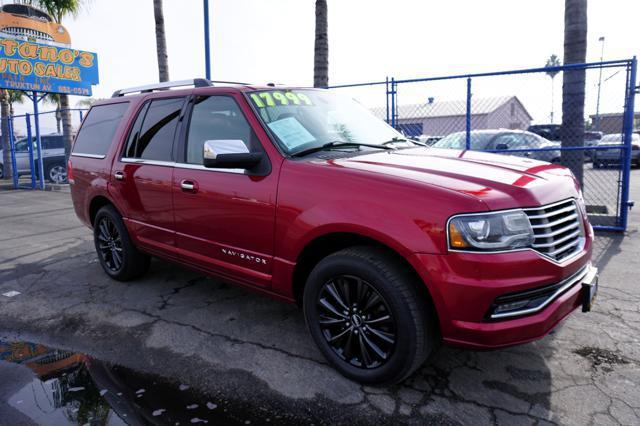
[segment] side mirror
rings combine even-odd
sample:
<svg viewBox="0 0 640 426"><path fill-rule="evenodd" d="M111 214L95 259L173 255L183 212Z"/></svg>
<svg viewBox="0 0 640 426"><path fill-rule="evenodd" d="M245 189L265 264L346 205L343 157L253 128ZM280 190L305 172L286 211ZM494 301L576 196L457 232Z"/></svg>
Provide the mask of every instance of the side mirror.
<svg viewBox="0 0 640 426"><path fill-rule="evenodd" d="M497 144L496 149L497 150L509 150L509 148L507 144L501 143L503 144Z"/></svg>
<svg viewBox="0 0 640 426"><path fill-rule="evenodd" d="M249 169L252 169L261 163L264 156L263 152L249 152L243 141L239 140L209 140L204 142L203 151L203 163L204 167L211 168Z"/></svg>

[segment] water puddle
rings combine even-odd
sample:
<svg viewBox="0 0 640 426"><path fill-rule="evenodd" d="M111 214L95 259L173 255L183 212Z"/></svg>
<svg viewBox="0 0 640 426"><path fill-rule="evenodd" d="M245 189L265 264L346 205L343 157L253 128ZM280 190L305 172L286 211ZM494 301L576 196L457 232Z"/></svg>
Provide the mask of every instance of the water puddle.
<svg viewBox="0 0 640 426"><path fill-rule="evenodd" d="M304 419L294 419L281 415L272 415L257 408L238 407L225 400L217 399L198 392L185 383L175 383L167 379L134 371L124 367L100 361L85 354L65 351L47 347L36 343L0 340L0 378L2 374L3 363L19 364L33 373L34 378L24 384L0 383L0 387L16 385L16 389L5 402L13 409L32 419L35 423L43 425L156 425L194 425L211 424L238 425L273 423L304 423Z"/></svg>

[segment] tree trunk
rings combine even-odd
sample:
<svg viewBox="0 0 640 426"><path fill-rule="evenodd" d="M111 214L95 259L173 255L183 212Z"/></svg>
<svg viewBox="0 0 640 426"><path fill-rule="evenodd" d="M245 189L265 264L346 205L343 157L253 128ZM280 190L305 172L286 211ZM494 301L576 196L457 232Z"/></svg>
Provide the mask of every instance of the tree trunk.
<svg viewBox="0 0 640 426"><path fill-rule="evenodd" d="M8 94L6 90L0 90L0 115L1 125L0 127L2 143L3 156L3 166L1 175L1 178L6 179L11 178L13 174L11 159L8 121L9 117L9 111Z"/></svg>
<svg viewBox="0 0 640 426"><path fill-rule="evenodd" d="M328 55L329 51L328 42L328 21L327 4L326 0L316 0L315 9L315 15L316 19L315 28L314 68L314 87L327 87L329 83L328 76Z"/></svg>
<svg viewBox="0 0 640 426"><path fill-rule="evenodd" d="M69 99L67 94L60 94L60 103L62 122L62 129L64 145L65 155L65 160L68 161L70 155L72 142L72 132L73 132L71 120L71 112L69 109Z"/></svg>
<svg viewBox="0 0 640 426"><path fill-rule="evenodd" d="M62 118L61 113L61 109L59 105L56 109L55 116L57 129L57 133L60 134L61 132L61 120Z"/></svg>
<svg viewBox="0 0 640 426"><path fill-rule="evenodd" d="M162 0L154 0L155 31L156 35L157 55L159 75L159 81L164 82L169 81L168 57L166 43L164 21Z"/></svg>
<svg viewBox="0 0 640 426"><path fill-rule="evenodd" d="M585 95L585 69L575 69L563 71L562 125L560 131L562 147L584 146L585 121L584 117ZM581 63L586 63L587 35L587 0L565 0L564 57L564 64ZM568 167L573 173L582 187L583 179L584 152L580 150L573 151L562 151L562 164Z"/></svg>

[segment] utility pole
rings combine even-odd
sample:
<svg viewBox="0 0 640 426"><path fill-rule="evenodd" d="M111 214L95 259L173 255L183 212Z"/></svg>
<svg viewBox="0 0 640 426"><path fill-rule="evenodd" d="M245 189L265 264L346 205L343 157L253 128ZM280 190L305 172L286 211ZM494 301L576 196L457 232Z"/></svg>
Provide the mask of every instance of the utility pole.
<svg viewBox="0 0 640 426"><path fill-rule="evenodd" d="M600 130L600 119L599 110L601 90L602 76L602 64L599 70L599 75L598 88L597 97L595 130L598 131ZM602 36L597 40L601 42L601 53L600 62L604 62L603 61L605 38L606 37Z"/></svg>
<svg viewBox="0 0 640 426"><path fill-rule="evenodd" d="M205 76L207 80L211 80L211 69L210 46L210 37L209 14L209 0L203 0L204 16L204 35L205 57Z"/></svg>

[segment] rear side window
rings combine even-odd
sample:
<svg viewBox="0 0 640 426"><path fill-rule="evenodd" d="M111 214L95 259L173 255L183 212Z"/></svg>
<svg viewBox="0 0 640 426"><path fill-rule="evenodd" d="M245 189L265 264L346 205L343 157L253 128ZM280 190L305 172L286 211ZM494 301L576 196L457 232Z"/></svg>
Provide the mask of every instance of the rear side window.
<svg viewBox="0 0 640 426"><path fill-rule="evenodd" d="M62 136L46 136L41 139L42 147L44 149L63 149L64 145Z"/></svg>
<svg viewBox="0 0 640 426"><path fill-rule="evenodd" d="M173 156L173 144L178 121L185 98L171 98L151 101L142 108L137 118L125 148L124 157L163 161L171 161Z"/></svg>
<svg viewBox="0 0 640 426"><path fill-rule="evenodd" d="M107 153L120 122L129 105L128 102L102 105L92 107L84 121L76 139L73 150L73 154L86 154L103 156Z"/></svg>

